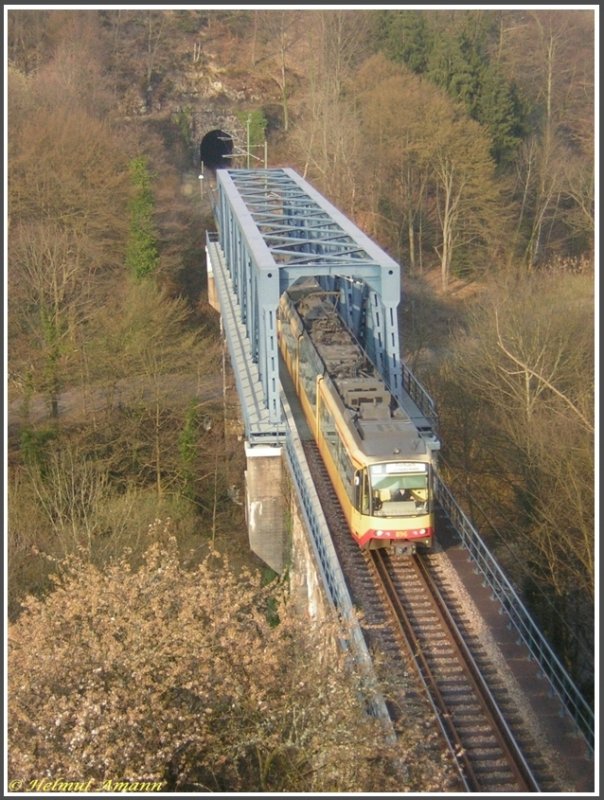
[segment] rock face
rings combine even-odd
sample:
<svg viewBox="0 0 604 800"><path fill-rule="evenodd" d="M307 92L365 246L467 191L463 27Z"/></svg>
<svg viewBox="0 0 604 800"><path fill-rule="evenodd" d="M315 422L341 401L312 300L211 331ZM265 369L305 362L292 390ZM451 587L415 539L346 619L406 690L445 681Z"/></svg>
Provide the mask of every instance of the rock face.
<svg viewBox="0 0 604 800"><path fill-rule="evenodd" d="M215 105L208 101L204 101L204 106L202 110L192 112L191 127L191 140L196 144L197 158L200 159L200 145L208 134L216 130L222 131L228 134L235 143L239 143L239 148L245 140L245 131L233 112L236 107L230 105L230 113L225 113L220 103Z"/></svg>
<svg viewBox="0 0 604 800"><path fill-rule="evenodd" d="M211 27L203 27L196 31L184 31L170 41L171 53L169 59L164 60L161 73L150 79L146 88L132 86L122 101L121 111L127 117L145 117L151 120L176 122L194 150L192 156L195 170L200 168L200 145L207 132L218 129L228 133L234 141L235 151L244 149L246 138L245 124L237 119L237 112L263 107L278 102L272 83L252 68L240 41L229 35L228 28L222 29L219 18L213 18Z"/></svg>

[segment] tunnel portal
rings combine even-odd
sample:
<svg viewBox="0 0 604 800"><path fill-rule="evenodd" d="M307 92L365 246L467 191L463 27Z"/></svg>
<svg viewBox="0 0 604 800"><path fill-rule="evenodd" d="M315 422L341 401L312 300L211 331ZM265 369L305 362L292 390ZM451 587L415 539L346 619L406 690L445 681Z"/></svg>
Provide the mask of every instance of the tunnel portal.
<svg viewBox="0 0 604 800"><path fill-rule="evenodd" d="M218 169L228 168L232 166L230 157L233 152L233 140L231 135L219 129L215 129L204 135L200 147L200 158L202 166L214 172Z"/></svg>

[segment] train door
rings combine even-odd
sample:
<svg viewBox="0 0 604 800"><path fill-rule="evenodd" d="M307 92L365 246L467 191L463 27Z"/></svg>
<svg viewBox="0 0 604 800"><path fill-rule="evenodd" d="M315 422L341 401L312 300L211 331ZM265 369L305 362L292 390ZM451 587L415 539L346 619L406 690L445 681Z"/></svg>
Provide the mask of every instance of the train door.
<svg viewBox="0 0 604 800"><path fill-rule="evenodd" d="M355 472L354 480L355 490L355 507L359 513L366 515L370 515L370 489L367 469L360 469Z"/></svg>

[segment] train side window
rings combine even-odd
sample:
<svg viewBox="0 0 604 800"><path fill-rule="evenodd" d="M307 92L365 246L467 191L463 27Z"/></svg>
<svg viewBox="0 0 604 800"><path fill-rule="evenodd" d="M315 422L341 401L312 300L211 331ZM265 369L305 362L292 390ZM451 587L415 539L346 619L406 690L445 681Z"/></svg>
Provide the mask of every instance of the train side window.
<svg viewBox="0 0 604 800"><path fill-rule="evenodd" d="M342 441L339 437L336 430L336 440L335 444L336 456L336 465L351 502L354 502L353 484L354 468L349 456Z"/></svg>
<svg viewBox="0 0 604 800"><path fill-rule="evenodd" d="M354 501L356 509L362 514L366 515L370 513L370 502L369 483L366 469L355 471L354 478L355 494Z"/></svg>
<svg viewBox="0 0 604 800"><path fill-rule="evenodd" d="M330 412L323 399L321 397L319 416L321 433L330 449L333 451L335 442L337 438L335 424Z"/></svg>
<svg viewBox="0 0 604 800"><path fill-rule="evenodd" d="M372 510L371 505L371 496L370 483L368 473L366 469L363 472L363 493L362 498L363 502L362 507L364 514L371 514Z"/></svg>
<svg viewBox="0 0 604 800"><path fill-rule="evenodd" d="M316 386L317 382L317 377L323 374L323 367L319 357L316 353L308 334L306 333L299 339L299 378L310 403L314 406L316 402L317 390Z"/></svg>

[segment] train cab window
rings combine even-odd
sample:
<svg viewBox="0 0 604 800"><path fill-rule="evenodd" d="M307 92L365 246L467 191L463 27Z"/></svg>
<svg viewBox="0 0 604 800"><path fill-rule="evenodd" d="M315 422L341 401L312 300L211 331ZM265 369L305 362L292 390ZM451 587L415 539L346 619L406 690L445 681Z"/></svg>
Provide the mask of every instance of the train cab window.
<svg viewBox="0 0 604 800"><path fill-rule="evenodd" d="M376 516L404 516L425 513L429 510L429 477L427 464L410 462L391 462L393 463L375 464L370 466L370 477L373 512Z"/></svg>

